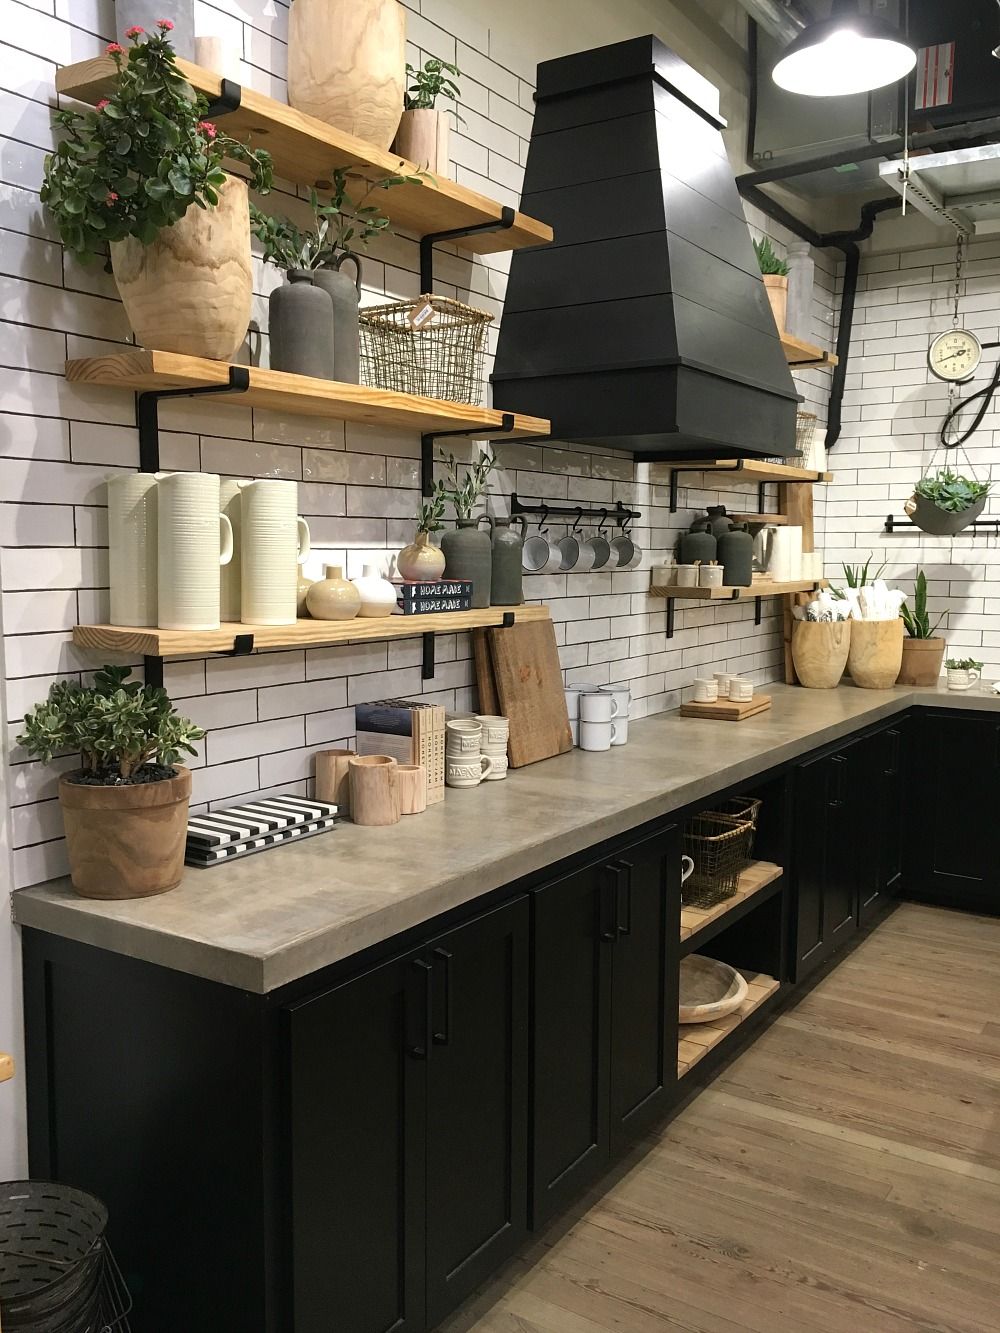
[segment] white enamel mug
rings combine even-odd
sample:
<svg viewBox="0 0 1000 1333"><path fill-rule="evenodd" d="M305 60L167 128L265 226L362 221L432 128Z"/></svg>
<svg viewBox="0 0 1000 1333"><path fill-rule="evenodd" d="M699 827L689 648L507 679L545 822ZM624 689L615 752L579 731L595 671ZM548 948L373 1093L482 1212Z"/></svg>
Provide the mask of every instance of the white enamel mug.
<svg viewBox="0 0 1000 1333"><path fill-rule="evenodd" d="M557 571L561 568L563 556L559 547L542 535L536 534L525 539L522 546L522 570L527 573L548 573Z"/></svg>
<svg viewBox="0 0 1000 1333"><path fill-rule="evenodd" d="M619 724L611 721L592 721L580 720L579 745L581 749L589 751L608 751L615 742L619 729Z"/></svg>
<svg viewBox="0 0 1000 1333"><path fill-rule="evenodd" d="M600 687L596 690L580 692L580 722L610 722L621 714L622 708L618 696L603 691Z"/></svg>
<svg viewBox="0 0 1000 1333"><path fill-rule="evenodd" d="M233 553L233 534L228 518L220 512L220 479L216 474L178 472L157 474L158 621L160 628L200 630L218 629L220 624L220 566L229 562Z"/></svg>
<svg viewBox="0 0 1000 1333"><path fill-rule="evenodd" d="M559 540L558 547L562 556L560 568L562 572L576 571L585 573L593 568L597 554L596 548L570 533Z"/></svg>
<svg viewBox="0 0 1000 1333"><path fill-rule="evenodd" d="M695 867L693 859L687 855L682 855L681 860L682 873L681 874L681 880L682 884L693 874Z"/></svg>
<svg viewBox="0 0 1000 1333"><path fill-rule="evenodd" d="M310 553L309 525L298 514L298 489L296 481L262 479L239 482L241 501L241 620L243 624L286 625L296 624L298 568Z"/></svg>
<svg viewBox="0 0 1000 1333"><path fill-rule="evenodd" d="M610 566L618 571L630 570L638 566L642 558L642 550L631 537L623 534L616 537L610 542L611 552Z"/></svg>
<svg viewBox="0 0 1000 1333"><path fill-rule="evenodd" d="M109 572L110 576L110 624L122 626L157 626L157 569L158 565L157 508L157 478L154 474L127 472L108 479Z"/></svg>
<svg viewBox="0 0 1000 1333"><path fill-rule="evenodd" d="M623 745L628 742L628 730L631 702L631 691L629 685L620 683L600 686L600 692L609 694L617 700L619 708L617 718L617 732L612 744Z"/></svg>

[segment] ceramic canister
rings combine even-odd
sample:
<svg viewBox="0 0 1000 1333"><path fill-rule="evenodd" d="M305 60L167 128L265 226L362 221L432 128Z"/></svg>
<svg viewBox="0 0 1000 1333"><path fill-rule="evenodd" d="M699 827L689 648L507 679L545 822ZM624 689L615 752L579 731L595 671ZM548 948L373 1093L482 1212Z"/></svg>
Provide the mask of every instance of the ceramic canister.
<svg viewBox="0 0 1000 1333"><path fill-rule="evenodd" d="M233 557L221 570L221 590L220 615L222 623L236 623L240 621L241 611L242 510L241 481L234 479L222 479L220 486L220 510L229 520L233 536Z"/></svg>
<svg viewBox="0 0 1000 1333"><path fill-rule="evenodd" d="M298 567L310 554L309 526L297 515L298 491L297 482L275 479L240 481L241 507L241 621L246 624L275 625L293 625L297 618L297 593Z"/></svg>
<svg viewBox="0 0 1000 1333"><path fill-rule="evenodd" d="M110 624L123 626L157 626L157 479L152 473L120 473L108 481L109 566L110 578Z"/></svg>
<svg viewBox="0 0 1000 1333"><path fill-rule="evenodd" d="M180 472L157 474L158 624L163 629L218 629L220 624L220 566L232 559L232 531L229 521L220 511L220 478L213 474Z"/></svg>

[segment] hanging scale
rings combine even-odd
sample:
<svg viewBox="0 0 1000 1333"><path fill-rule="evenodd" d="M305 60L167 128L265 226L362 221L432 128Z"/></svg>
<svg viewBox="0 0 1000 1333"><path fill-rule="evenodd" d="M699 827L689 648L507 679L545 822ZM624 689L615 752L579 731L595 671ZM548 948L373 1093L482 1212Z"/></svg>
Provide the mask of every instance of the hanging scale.
<svg viewBox="0 0 1000 1333"><path fill-rule="evenodd" d="M928 353L929 368L937 377L949 383L949 406L953 407L957 385L971 378L978 368L982 357L982 346L977 336L960 325L959 307L965 255L965 234L959 231L956 244L956 258L954 283L952 328L933 338Z"/></svg>

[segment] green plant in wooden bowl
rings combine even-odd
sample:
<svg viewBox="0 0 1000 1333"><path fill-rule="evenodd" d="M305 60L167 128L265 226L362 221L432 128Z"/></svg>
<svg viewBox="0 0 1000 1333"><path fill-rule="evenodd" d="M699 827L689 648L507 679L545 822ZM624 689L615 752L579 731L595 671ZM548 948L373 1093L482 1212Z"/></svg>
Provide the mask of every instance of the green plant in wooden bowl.
<svg viewBox="0 0 1000 1333"><path fill-rule="evenodd" d="M769 237L764 236L753 242L758 264L779 333L784 333L787 313L788 279L788 265L775 251Z"/></svg>
<svg viewBox="0 0 1000 1333"><path fill-rule="evenodd" d="M972 480L945 468L934 474L923 477L916 485L913 495L904 508L917 526L932 535L955 535L977 519L984 509L990 489L990 483Z"/></svg>
<svg viewBox="0 0 1000 1333"><path fill-rule="evenodd" d="M454 115L458 123L463 123L454 104L441 111L436 107L441 98L455 104L461 95L456 79L462 74L457 66L437 58L430 58L419 69L407 63L406 70L409 83L404 96L404 108L394 143L395 150L407 160L419 163L435 176L447 174L450 159L449 148L450 115Z"/></svg>
<svg viewBox="0 0 1000 1333"><path fill-rule="evenodd" d="M903 657L898 682L902 684L929 686L936 684L939 678L946 644L944 639L937 637L935 632L943 619L943 614L932 624L928 604L927 577L921 568L916 574L913 606L906 603L901 607L901 614L907 633L903 646Z"/></svg>

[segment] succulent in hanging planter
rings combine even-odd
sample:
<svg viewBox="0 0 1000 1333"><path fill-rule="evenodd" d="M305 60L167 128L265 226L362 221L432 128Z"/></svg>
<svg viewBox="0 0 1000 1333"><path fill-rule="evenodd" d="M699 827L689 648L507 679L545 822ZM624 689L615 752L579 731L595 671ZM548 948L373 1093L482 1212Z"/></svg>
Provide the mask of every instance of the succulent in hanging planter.
<svg viewBox="0 0 1000 1333"><path fill-rule="evenodd" d="M415 582L437 582L442 578L445 566L445 555L441 548L431 541L432 534L442 530L447 496L444 483L439 480L435 484L430 496L421 500L417 516L417 529L414 542L403 548L397 557L396 567L402 580Z"/></svg>
<svg viewBox="0 0 1000 1333"><path fill-rule="evenodd" d="M419 69L407 63L406 72L409 82L404 97L404 109L394 143L394 149L403 158L418 163L435 176L447 175L450 159L449 146L450 116L463 123L454 105L442 110L437 109L437 101L442 98L456 104L461 91L455 79L462 75L457 66L436 58L430 58Z"/></svg>
<svg viewBox="0 0 1000 1333"><path fill-rule="evenodd" d="M233 140L206 119L207 101L192 90L179 72L169 36L170 20L161 20L154 35L135 27L128 29L129 49L114 41L107 48L119 72L114 89L90 111L56 111L53 123L63 136L56 150L46 158L41 200L54 218L65 246L82 260L108 255L136 340L146 347L223 359L233 355L246 334L252 295L247 184L223 171L224 159L236 160L248 167L253 188L266 193L272 182L271 154Z"/></svg>
<svg viewBox="0 0 1000 1333"><path fill-rule="evenodd" d="M971 480L945 468L932 475L924 476L916 485L913 496L903 508L917 526L931 535L955 535L975 521L983 511L990 489L990 483Z"/></svg>
<svg viewBox="0 0 1000 1333"><path fill-rule="evenodd" d="M788 287L788 265L775 251L769 237L765 236L752 242L764 284L779 333L783 333L786 326Z"/></svg>

